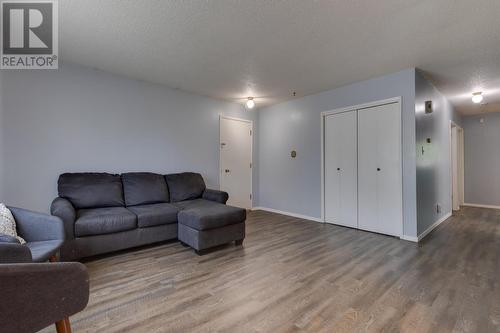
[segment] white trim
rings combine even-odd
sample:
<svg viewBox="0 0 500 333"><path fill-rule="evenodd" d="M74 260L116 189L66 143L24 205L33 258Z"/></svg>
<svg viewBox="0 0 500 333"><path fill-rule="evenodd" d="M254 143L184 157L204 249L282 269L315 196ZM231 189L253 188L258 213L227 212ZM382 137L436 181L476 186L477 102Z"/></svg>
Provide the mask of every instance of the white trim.
<svg viewBox="0 0 500 333"><path fill-rule="evenodd" d="M396 97L392 98L381 100L355 105L350 106L321 112L321 114L323 117L328 115L352 111L369 108L388 104L399 103L401 104L402 100L402 97Z"/></svg>
<svg viewBox="0 0 500 333"><path fill-rule="evenodd" d="M236 121L246 122L250 124L251 128L251 144L250 148L251 160L251 166L252 166L250 174L250 190L251 194L250 205L250 209L254 208L253 207L253 201L254 197L253 188L253 172L254 168L253 157L253 149L254 133L253 120L246 119L227 116L223 115L224 114L219 114L219 140L218 144L219 154L219 189L220 191L221 177L222 173L221 162L221 144L220 140L221 136L221 120L226 119Z"/></svg>
<svg viewBox="0 0 500 333"><path fill-rule="evenodd" d="M464 204L465 196L465 148L464 133L464 129L460 127L459 127L457 132L459 133L459 138L458 136L459 141L458 144L460 156L459 157L459 176L461 180L461 182L459 190L460 191L459 204L462 205Z"/></svg>
<svg viewBox="0 0 500 333"><path fill-rule="evenodd" d="M253 126L253 121L248 119L238 118L236 117L226 116L222 114L221 115L220 113L219 118L222 118L232 120L246 122L251 123Z"/></svg>
<svg viewBox="0 0 500 333"><path fill-rule="evenodd" d="M264 207L254 207L250 210L255 211L259 210L280 214L298 218L312 221L316 222L323 223L323 220L321 218L317 218L305 215L288 212L270 208Z"/></svg>
<svg viewBox="0 0 500 333"><path fill-rule="evenodd" d="M400 237L400 239L418 243L419 242L438 226L452 216L452 215L451 211L430 226L422 233L417 237L413 236L408 236L404 235Z"/></svg>
<svg viewBox="0 0 500 333"><path fill-rule="evenodd" d="M418 243L418 237L412 236L410 236L404 235L399 238L402 240L404 240L413 242Z"/></svg>
<svg viewBox="0 0 500 333"><path fill-rule="evenodd" d="M471 203L464 203L463 206L474 207L481 208L496 209L500 209L500 206L492 205L475 204Z"/></svg>
<svg viewBox="0 0 500 333"><path fill-rule="evenodd" d="M251 209L253 211L265 211L283 215L289 216L321 223L324 223L322 219L300 214L293 213L265 207L258 206ZM452 216L451 211L433 224L421 234L417 237L413 236L403 235L399 239L417 243L420 241L438 226ZM498 206L490 206L487 208L496 207ZM341 225L335 225L341 227ZM500 206L497 207L500 209Z"/></svg>
<svg viewBox="0 0 500 333"><path fill-rule="evenodd" d="M403 192L404 194L403 183L403 128L402 119L403 121L402 102L402 96L387 99L361 104L321 112L321 215L320 222L325 223L325 191L324 184L325 180L324 159L325 120L326 116L341 113L353 111L379 106L390 104L398 103L399 107L400 125L400 150L399 148L401 166L400 170L401 180L401 213L402 211L401 220L401 235L398 236L403 239L410 240L411 236L404 236L404 207Z"/></svg>
<svg viewBox="0 0 500 333"><path fill-rule="evenodd" d="M454 123L452 119L448 122L450 123L449 128L449 155L450 167L449 172L450 184L451 204L452 210L454 209L453 196L454 198L453 184L454 180L453 173L454 160L453 159L453 127L456 127L456 123Z"/></svg>
<svg viewBox="0 0 500 333"><path fill-rule="evenodd" d="M425 237L438 226L442 223L448 219L452 216L452 212L449 212L440 219L427 228L427 229L418 236L418 241L420 241Z"/></svg>
<svg viewBox="0 0 500 333"><path fill-rule="evenodd" d="M320 173L321 179L321 211L320 216L321 214L321 221L319 222L326 223L325 210L325 170L324 166L325 162L325 150L324 152L325 147L324 143L325 139L324 134L325 136L325 114L322 113L321 118L321 175Z"/></svg>

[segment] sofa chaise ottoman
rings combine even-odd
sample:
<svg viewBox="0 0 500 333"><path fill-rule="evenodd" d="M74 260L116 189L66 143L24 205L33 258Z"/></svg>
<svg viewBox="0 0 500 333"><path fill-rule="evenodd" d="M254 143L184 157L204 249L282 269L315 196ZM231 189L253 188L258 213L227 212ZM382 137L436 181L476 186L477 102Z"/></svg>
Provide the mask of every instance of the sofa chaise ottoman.
<svg viewBox="0 0 500 333"><path fill-rule="evenodd" d="M245 227L246 211L242 209L218 203L214 203L203 199L199 199L188 202L182 202L178 205L181 210L178 214L178 237L181 242L195 249L198 254L202 254L206 250L213 247L235 241L236 245L241 245L245 236Z"/></svg>
<svg viewBox="0 0 500 333"><path fill-rule="evenodd" d="M60 175L58 182L59 197L52 202L51 213L63 220L66 239L61 248L61 259L67 261L177 238L182 242L194 248L200 255L202 250L234 241L241 244L245 236L245 228L246 210L226 205L228 194L222 191L207 189L201 175L189 172L165 175L143 172L135 172L118 175L105 173L67 173Z"/></svg>

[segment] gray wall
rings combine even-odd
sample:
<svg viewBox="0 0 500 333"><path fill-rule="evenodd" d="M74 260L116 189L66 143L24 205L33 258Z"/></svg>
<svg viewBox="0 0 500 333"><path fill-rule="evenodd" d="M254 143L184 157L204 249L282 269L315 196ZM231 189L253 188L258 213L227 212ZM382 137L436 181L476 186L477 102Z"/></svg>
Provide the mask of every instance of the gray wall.
<svg viewBox="0 0 500 333"><path fill-rule="evenodd" d="M422 233L430 226L452 210L451 196L450 121L452 120L460 126L461 118L446 98L427 80L417 71L415 79L415 99L417 162L417 212L418 234ZM425 104L426 100L432 100L434 112L430 114L425 114ZM437 204L441 205L441 213L437 213ZM426 141L427 137L432 139L430 145ZM425 150L422 155L422 146Z"/></svg>
<svg viewBox="0 0 500 333"><path fill-rule="evenodd" d="M283 103L259 110L259 206L270 208L317 218L321 217L321 116L321 112L344 107L400 96L403 102L403 153L404 233L408 236L416 236L416 181L415 158L415 69L408 69L399 72ZM295 159L290 158L290 152L293 148L298 151Z"/></svg>
<svg viewBox="0 0 500 333"><path fill-rule="evenodd" d="M36 210L47 211L51 201L56 194L56 181L61 172L92 171L101 171L117 173L129 171L149 171L163 173L182 171L201 171L209 187L219 187L219 114L257 120L257 113L246 110L240 105L199 96L74 65L62 64L59 70L2 71L3 117L1 131L4 144L5 178L2 187L4 191L0 201ZM254 192L258 190L258 178L255 174ZM258 155L258 143L254 143L254 155Z"/></svg>
<svg viewBox="0 0 500 333"><path fill-rule="evenodd" d="M465 203L484 205L500 206L500 112L498 113L489 113L476 116L463 117L464 140ZM480 123L480 118L484 118L484 123Z"/></svg>

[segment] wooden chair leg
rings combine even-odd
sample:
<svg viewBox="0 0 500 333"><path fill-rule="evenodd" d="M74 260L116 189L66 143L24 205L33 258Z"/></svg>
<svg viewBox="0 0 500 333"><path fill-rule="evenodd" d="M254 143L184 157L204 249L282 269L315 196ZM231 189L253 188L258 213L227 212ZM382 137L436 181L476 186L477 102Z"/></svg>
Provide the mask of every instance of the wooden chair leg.
<svg viewBox="0 0 500 333"><path fill-rule="evenodd" d="M60 321L55 324L57 333L70 333L72 332L71 329L69 318L66 318Z"/></svg>

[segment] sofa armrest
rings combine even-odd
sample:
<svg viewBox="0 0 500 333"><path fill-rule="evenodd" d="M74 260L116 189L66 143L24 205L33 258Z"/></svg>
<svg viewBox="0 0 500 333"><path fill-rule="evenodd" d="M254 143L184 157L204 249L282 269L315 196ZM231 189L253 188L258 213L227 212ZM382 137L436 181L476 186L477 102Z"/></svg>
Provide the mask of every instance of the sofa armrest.
<svg viewBox="0 0 500 333"><path fill-rule="evenodd" d="M2 297L0 297L0 312L1 316L0 327L0 332L36 332L84 309L88 303L89 293L89 278L85 266L79 263L32 263L30 264L6 264L0 265L0 284L2 291Z"/></svg>
<svg viewBox="0 0 500 333"><path fill-rule="evenodd" d="M13 215L16 222L16 225L19 236L23 238L28 242L44 241L49 240L64 240L64 231L62 221L57 217L46 214L15 207L9 207L9 208Z"/></svg>
<svg viewBox="0 0 500 333"><path fill-rule="evenodd" d="M0 242L0 264L9 263L32 263L32 255L30 250L27 246L17 243L10 243Z"/></svg>
<svg viewBox="0 0 500 333"><path fill-rule="evenodd" d="M227 202L229 196L227 192L216 190L210 189L206 189L203 193L202 198L208 200L218 202L224 204Z"/></svg>
<svg viewBox="0 0 500 333"><path fill-rule="evenodd" d="M65 240L74 239L74 225L76 218L76 212L73 206L69 200L59 197L54 199L51 205L51 214L60 218L63 222L65 234Z"/></svg>

